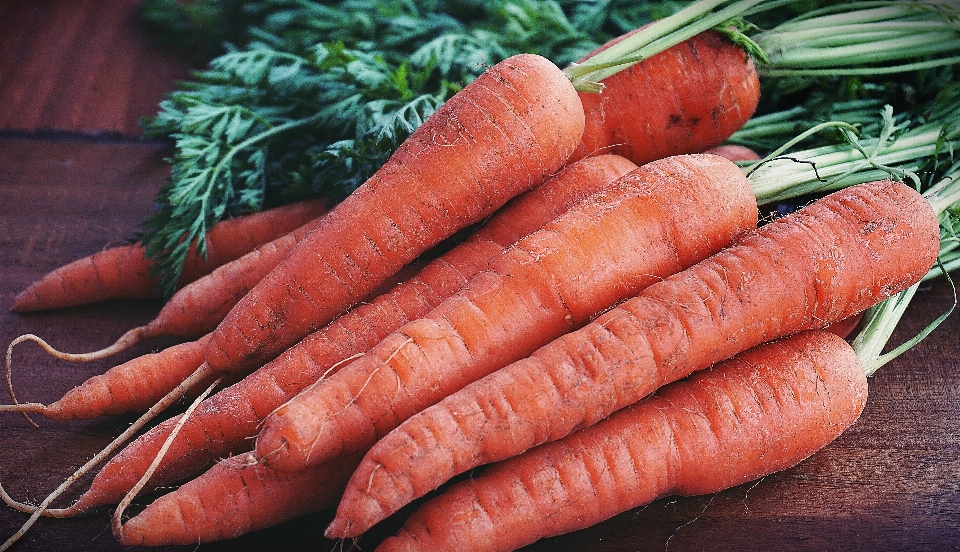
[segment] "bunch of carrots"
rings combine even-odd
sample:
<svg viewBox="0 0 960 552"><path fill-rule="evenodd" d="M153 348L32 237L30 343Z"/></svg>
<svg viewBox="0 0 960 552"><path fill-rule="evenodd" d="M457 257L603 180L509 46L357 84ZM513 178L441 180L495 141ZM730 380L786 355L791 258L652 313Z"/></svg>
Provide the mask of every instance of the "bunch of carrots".
<svg viewBox="0 0 960 552"><path fill-rule="evenodd" d="M877 138L858 137L854 126L841 122L820 125L766 157L719 146L751 119L760 99L760 78L753 57L727 38L727 21L763 3L709 1L607 44L564 71L542 57L521 53L494 66L440 107L364 185L335 207L319 201L234 221L225 235L249 231L246 248L222 256L213 231L195 255L199 265L153 322L90 354L63 353L33 334L16 339L7 350L7 381L13 403L0 410L61 420L139 412L140 419L37 506L22 503L0 490L5 503L31 517L1 548L10 547L39 516L66 517L114 504L113 533L125 545L193 544L226 539L317 510L337 508L326 537L349 540L465 472L483 470L423 503L382 550L507 550L588 526L663 496L712 493L790 467L827 445L858 418L867 398L867 376L891 358L878 355L897 317L877 308L893 297L901 309L918 282L936 273L938 256L956 250L952 211L960 201L952 165L937 185L927 186L915 174L921 163L940 163L960 138L960 98L948 98L921 124L898 119L886 108ZM14 309L24 311L148 293L151 281L141 253L135 246L75 262L41 279L18 297ZM17 402L11 378L14 347L31 340L65 361L98 360L160 334L184 339L184 343L118 365L47 404ZM814 194L820 198L794 213L760 225L759 205ZM69 507L50 507L67 488L108 458L87 491ZM806 137L829 128L844 135L845 143L783 154ZM138 493L184 482L128 519L124 513ZM136 435L185 394L195 399L188 410ZM844 340L853 321L868 309L871 330L852 347ZM110 282L101 266L120 267L123 254L132 262ZM265 219L286 223L261 232Z"/></svg>

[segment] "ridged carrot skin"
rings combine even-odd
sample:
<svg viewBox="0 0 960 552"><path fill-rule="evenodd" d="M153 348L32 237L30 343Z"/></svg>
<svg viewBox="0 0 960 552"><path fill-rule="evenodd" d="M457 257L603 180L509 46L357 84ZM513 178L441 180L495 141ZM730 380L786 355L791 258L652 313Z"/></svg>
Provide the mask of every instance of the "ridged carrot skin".
<svg viewBox="0 0 960 552"><path fill-rule="evenodd" d="M867 399L867 381L857 356L845 341L827 332L807 332L753 349L684 380L669 385L648 398L598 424L495 465L478 475L455 485L414 512L397 535L384 540L377 552L456 550L462 552L506 552L542 539L594 525L619 513L670 495L688 496L713 493L791 467L827 445L857 420Z"/></svg>
<svg viewBox="0 0 960 552"><path fill-rule="evenodd" d="M140 299L157 297L156 280L150 276L151 262L145 256L145 249L140 243L107 249L63 266L50 272L23 291L15 298L12 311L24 312L71 307L111 299ZM326 199L299 202L243 217L225 220L211 227L205 238L207 251L206 259L192 248L178 282L179 288L213 271L217 267L236 259L265 244L324 214L328 209Z"/></svg>
<svg viewBox="0 0 960 552"><path fill-rule="evenodd" d="M583 134L584 117L581 102L569 80L554 64L539 56L522 54L498 63L448 100L407 139L381 169L327 215L315 231L237 305L215 331L207 352L207 363L216 371L241 371L258 367L327 323L373 291L386 278L453 233L488 216L513 197L548 179L565 165Z"/></svg>
<svg viewBox="0 0 960 552"><path fill-rule="evenodd" d="M789 334L825 326L855 314L917 282L937 260L940 228L931 206L916 191L901 183L880 181L841 190L743 236L735 245L649 288L589 324L415 415L377 443L367 454L348 487L329 535L353 536L452 477L471 468L510 457L593 424L663 386L756 345Z"/></svg>
<svg viewBox="0 0 960 552"><path fill-rule="evenodd" d="M48 405L38 413L51 420L62 421L77 419L88 419L131 412L145 412L172 389L185 379L202 364L208 337L204 337L199 340L175 345L158 352L146 354L114 367L104 373L93 376L69 391L60 399ZM206 385L198 385L201 389Z"/></svg>
<svg viewBox="0 0 960 552"><path fill-rule="evenodd" d="M242 380L207 399L195 410L166 454L152 480L156 486L176 482L195 475L218 459L249 450L262 421L268 414L311 384L335 370L345 359L368 350L401 325L424 315L462 287L472 275L487 267L487 263L506 247L560 215L573 205L608 186L637 166L620 156L601 155L567 165L557 176L511 201L461 243L388 292L348 312ZM127 446L100 470L88 491L78 500L78 508L85 509L101 504L116 503L140 478L179 418L175 417L160 424ZM195 370L202 361L202 357L178 372Z"/></svg>
<svg viewBox="0 0 960 552"><path fill-rule="evenodd" d="M334 507L350 474L359 461L359 457L343 459L331 464L297 472L278 472L258 463L251 453L223 459L209 470L176 490L157 499L139 514L126 522L119 538L124 546L193 545L238 537L243 534L275 525L298 516Z"/></svg>
<svg viewBox="0 0 960 552"><path fill-rule="evenodd" d="M400 328L361 358L281 406L265 420L257 440L256 454L268 464L287 471L328 461L338 455L360 453L408 417L479 378L529 354L552 339L581 326L618 301L717 252L757 223L757 207L750 185L737 165L719 156L695 155L667 158L644 165L502 253L485 272L476 275L463 290L420 319Z"/></svg>
<svg viewBox="0 0 960 552"><path fill-rule="evenodd" d="M596 153L615 153L641 164L672 155L701 152L721 144L752 116L759 102L760 90L759 77L752 61L743 50L715 32L706 31L640 62L602 81L605 86L603 93L580 93L586 115L586 126L582 141L571 159L577 159ZM629 33L604 45L584 58L589 58L634 33Z"/></svg>

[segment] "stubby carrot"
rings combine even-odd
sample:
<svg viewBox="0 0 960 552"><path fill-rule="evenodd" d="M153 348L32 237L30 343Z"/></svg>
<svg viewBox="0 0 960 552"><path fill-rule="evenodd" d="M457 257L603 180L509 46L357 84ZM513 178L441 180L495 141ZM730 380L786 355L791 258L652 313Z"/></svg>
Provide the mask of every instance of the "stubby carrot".
<svg viewBox="0 0 960 552"><path fill-rule="evenodd" d="M150 275L151 263L142 244L136 243L107 249L70 263L48 273L17 295L12 306L14 312L24 312L63 308L112 299L137 299L158 297L156 279ZM178 281L178 287L182 287L221 266L248 253L257 247L271 241L324 214L328 209L326 200L319 199L300 202L237 218L225 220L212 226L205 239L206 255L199 254L193 246Z"/></svg>
<svg viewBox="0 0 960 552"><path fill-rule="evenodd" d="M740 48L714 31L706 31L686 40L601 81L605 86L601 93L580 92L587 119L583 138L572 158L577 159L596 153L616 153L640 164L671 155L700 152L719 145L743 125L753 114L759 102L760 88L758 73L750 57ZM584 61L643 29L641 28L611 41L579 60Z"/></svg>
<svg viewBox="0 0 960 552"><path fill-rule="evenodd" d="M267 418L257 439L257 454L269 465L288 470L327 461L338 455L361 452L409 416L504 365L524 357L551 340L586 323L609 306L729 245L736 237L757 224L757 206L747 179L735 164L719 156L695 155L668 158L646 164L621 178L611 188L591 198L508 249L458 293L419 320L403 326L361 358L286 403Z"/></svg>
<svg viewBox="0 0 960 552"><path fill-rule="evenodd" d="M932 207L918 192L901 183L882 181L845 188L743 236L735 245L686 270L652 286L578 330L551 343L525 359L504 368L413 416L369 451L351 481L328 535L340 537L356 535L418 496L432 490L452 476L476 466L515 456L537 445L563 437L641 399L663 385L764 342L806 329L817 329L855 314L917 282L937 260L940 230Z"/></svg>
<svg viewBox="0 0 960 552"><path fill-rule="evenodd" d="M382 168L326 216L316 230L235 307L215 331L207 351L207 364L215 371L246 370L266 362L313 331L320 328L374 290L385 279L425 251L458 230L483 219L518 194L546 180L566 163L583 133L584 115L579 97L567 77L553 63L536 55L520 54L495 65L448 100L405 141Z"/></svg>
<svg viewBox="0 0 960 552"><path fill-rule="evenodd" d="M242 380L204 401L194 412L168 450L151 481L157 486L179 481L198 473L217 459L249 450L262 421L269 413L309 385L338 369L354 355L366 351L403 324L424 315L462 287L470 276L487 267L488 261L518 239L541 227L586 197L608 186L620 176L637 167L620 156L601 155L567 165L556 177L511 201L465 240L389 292L358 306ZM85 510L97 505L117 502L140 478L180 417L176 417L160 424L127 446L100 470L89 489L73 507L78 510ZM192 366L185 366L180 372L197 369L201 361L194 359Z"/></svg>
<svg viewBox="0 0 960 552"><path fill-rule="evenodd" d="M863 367L849 345L834 334L814 331L760 346L684 380L672 384L598 424L495 465L475 477L457 484L413 512L397 535L384 541L376 550L380 552L453 550L464 551L510 551L543 538L584 528L664 496L687 496L713 493L791 467L827 445L857 420L867 400L868 388Z"/></svg>

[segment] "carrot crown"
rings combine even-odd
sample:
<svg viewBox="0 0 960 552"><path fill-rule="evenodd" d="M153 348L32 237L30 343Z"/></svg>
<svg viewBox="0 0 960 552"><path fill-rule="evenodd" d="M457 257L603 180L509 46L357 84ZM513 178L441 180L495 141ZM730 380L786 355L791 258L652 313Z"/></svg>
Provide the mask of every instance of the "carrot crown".
<svg viewBox="0 0 960 552"><path fill-rule="evenodd" d="M579 91L602 91L601 80L710 28L723 33L743 48L758 61L760 74L768 76L813 76L872 75L921 70L960 62L960 14L956 5L949 0L928 0L908 2L880 1L852 1L808 12L766 31L752 32L756 28L740 19L761 12L783 7L790 2L782 0L700 0L672 15L656 22L582 63L573 64L564 70Z"/></svg>

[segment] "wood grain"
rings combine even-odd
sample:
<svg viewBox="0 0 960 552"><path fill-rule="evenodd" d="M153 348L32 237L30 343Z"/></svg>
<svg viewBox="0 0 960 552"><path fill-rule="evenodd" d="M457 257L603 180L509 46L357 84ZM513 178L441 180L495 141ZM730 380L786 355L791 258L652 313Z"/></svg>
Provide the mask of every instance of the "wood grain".
<svg viewBox="0 0 960 552"><path fill-rule="evenodd" d="M190 67L183 61L154 47L138 21L138 0L31 0L0 3L0 107L0 130L23 132L63 132L102 136L117 135L130 137L141 136L142 130L136 122L142 117L156 114L158 103L176 80L189 78Z"/></svg>

